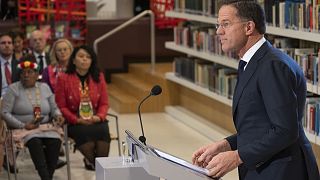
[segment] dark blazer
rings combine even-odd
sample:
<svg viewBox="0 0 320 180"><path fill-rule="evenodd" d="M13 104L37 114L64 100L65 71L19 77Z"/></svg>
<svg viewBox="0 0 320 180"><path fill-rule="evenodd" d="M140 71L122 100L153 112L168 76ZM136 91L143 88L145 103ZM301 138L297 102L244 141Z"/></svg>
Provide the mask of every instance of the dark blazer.
<svg viewBox="0 0 320 180"><path fill-rule="evenodd" d="M16 82L20 80L19 73L19 71L18 66L17 68L19 62L17 61L19 60L16 60L15 56L13 56L11 64L11 68L12 72L11 71L12 82Z"/></svg>
<svg viewBox="0 0 320 180"><path fill-rule="evenodd" d="M45 57L44 57L46 62L46 66L42 67L44 68L40 70L40 73L42 73L42 72L46 67L50 65L50 57L48 53L45 53ZM35 53L33 51L32 54L36 61L37 64L38 62L37 61L37 57L33 54Z"/></svg>
<svg viewBox="0 0 320 180"><path fill-rule="evenodd" d="M285 180L283 179L298 180L306 179L313 180L320 180L316 161L310 143L306 137L302 125L302 120L304 112L306 97L306 84L305 79L300 67L288 56L277 49L273 48L269 42L265 42L254 55L249 62L245 70L242 74L236 87L233 99L233 118L237 133L226 138L233 150L238 150L240 157L244 163L239 168L239 175L241 180Z"/></svg>
<svg viewBox="0 0 320 180"><path fill-rule="evenodd" d="M15 82L19 81L20 77L19 79L19 70L17 66L18 65L18 61L15 58L15 56L13 56L11 64L11 75L12 83ZM1 98L2 90L2 76L1 67L0 69L0 96Z"/></svg>

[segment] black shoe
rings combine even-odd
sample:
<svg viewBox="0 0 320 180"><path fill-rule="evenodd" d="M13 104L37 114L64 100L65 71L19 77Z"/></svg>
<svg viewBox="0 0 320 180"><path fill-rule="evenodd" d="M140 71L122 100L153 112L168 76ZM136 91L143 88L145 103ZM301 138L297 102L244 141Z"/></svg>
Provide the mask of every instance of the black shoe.
<svg viewBox="0 0 320 180"><path fill-rule="evenodd" d="M94 165L84 158L83 160L85 167L86 170L95 171L95 169Z"/></svg>
<svg viewBox="0 0 320 180"><path fill-rule="evenodd" d="M67 162L60 159L58 159L56 167L56 169L58 169L66 165L67 163Z"/></svg>

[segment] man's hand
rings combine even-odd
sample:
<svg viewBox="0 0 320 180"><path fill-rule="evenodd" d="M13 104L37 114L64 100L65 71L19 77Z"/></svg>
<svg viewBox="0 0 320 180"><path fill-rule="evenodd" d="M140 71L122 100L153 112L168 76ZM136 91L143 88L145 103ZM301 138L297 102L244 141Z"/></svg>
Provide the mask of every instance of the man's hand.
<svg viewBox="0 0 320 180"><path fill-rule="evenodd" d="M221 177L225 175L227 173L238 167L242 162L238 153L238 151L228 151L226 152L222 152L213 157L206 167L209 171L209 174L207 175L214 177Z"/></svg>
<svg viewBox="0 0 320 180"><path fill-rule="evenodd" d="M193 164L194 164L201 167L206 167L213 157L219 153L231 150L231 148L228 142L224 139L223 140L216 142L200 148L196 151L194 152L192 156L192 160Z"/></svg>

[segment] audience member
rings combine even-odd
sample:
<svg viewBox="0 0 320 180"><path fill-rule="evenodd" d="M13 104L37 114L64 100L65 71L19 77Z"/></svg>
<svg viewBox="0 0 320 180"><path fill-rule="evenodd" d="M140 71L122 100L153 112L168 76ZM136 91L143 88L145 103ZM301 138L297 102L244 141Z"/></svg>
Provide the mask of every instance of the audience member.
<svg viewBox="0 0 320 180"><path fill-rule="evenodd" d="M13 31L11 32L12 36L14 49L14 56L17 61L21 60L19 59L26 55L30 53L31 53L28 49L24 47L25 39L25 34L20 31Z"/></svg>
<svg viewBox="0 0 320 180"><path fill-rule="evenodd" d="M10 129L13 129L14 142L22 142L29 150L33 162L38 173L42 180L52 180L59 154L61 142L59 132L62 132L58 126L50 124L53 120L50 117L54 118L57 125L63 125L64 120L55 102L54 96L46 83L37 82L39 67L36 63L23 58L22 59L18 66L21 70L19 71L20 77L20 81L17 82L10 85L6 94L3 98L2 107L2 115L7 124Z"/></svg>
<svg viewBox="0 0 320 180"><path fill-rule="evenodd" d="M19 80L18 70L17 69L17 65L18 63L13 54L13 42L12 37L7 33L3 33L5 34L0 34L0 51L1 71L1 79L0 77L1 83L1 95L3 96L5 93L7 89L10 84Z"/></svg>
<svg viewBox="0 0 320 180"><path fill-rule="evenodd" d="M49 56L45 51L46 46L47 42L46 37L45 37L43 32L39 30L36 30L32 32L30 38L30 47L36 59L37 64L39 64L39 71L40 75L42 74L43 70L46 66L50 64L49 57ZM41 76L40 77L41 79Z"/></svg>
<svg viewBox="0 0 320 180"><path fill-rule="evenodd" d="M51 64L44 69L42 75L42 81L47 83L53 92L55 92L56 82L58 77L61 72L65 72L70 56L73 50L73 47L70 41L66 39L58 39L53 45L50 52L50 62Z"/></svg>
<svg viewBox="0 0 320 180"><path fill-rule="evenodd" d="M75 140L76 146L84 156L85 169L94 170L95 158L98 157L108 157L110 141L108 122L106 118L108 106L107 86L103 74L98 71L96 56L92 49L86 46L81 46L74 49L69 61L66 72L60 76L58 78L56 89L56 101L63 115L68 123L68 132L70 137Z"/></svg>
<svg viewBox="0 0 320 180"><path fill-rule="evenodd" d="M66 39L58 39L53 45L50 52L50 62L51 64L49 65L43 70L42 75L42 81L48 84L53 93L55 92L55 88L58 76L59 76L61 72L65 72L70 56L73 50L73 47L70 41ZM57 168L63 167L66 163L66 162L60 159L59 159L57 163ZM65 153L61 147L60 154L62 157Z"/></svg>

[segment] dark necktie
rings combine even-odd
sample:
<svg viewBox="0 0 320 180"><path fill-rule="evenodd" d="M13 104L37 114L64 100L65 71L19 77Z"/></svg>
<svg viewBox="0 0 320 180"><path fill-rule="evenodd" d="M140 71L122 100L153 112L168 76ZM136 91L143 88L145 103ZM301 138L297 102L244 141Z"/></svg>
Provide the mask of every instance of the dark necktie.
<svg viewBox="0 0 320 180"><path fill-rule="evenodd" d="M240 77L240 75L244 72L244 68L247 63L246 61L240 60L238 66L238 77Z"/></svg>
<svg viewBox="0 0 320 180"><path fill-rule="evenodd" d="M10 69L9 71L9 62L6 62L5 65L5 77L8 85L10 85L12 82Z"/></svg>
<svg viewBox="0 0 320 180"><path fill-rule="evenodd" d="M41 74L43 70L43 64L44 66L43 60L43 56L41 55L38 56L39 60L39 73Z"/></svg>

